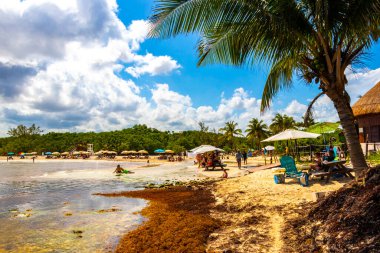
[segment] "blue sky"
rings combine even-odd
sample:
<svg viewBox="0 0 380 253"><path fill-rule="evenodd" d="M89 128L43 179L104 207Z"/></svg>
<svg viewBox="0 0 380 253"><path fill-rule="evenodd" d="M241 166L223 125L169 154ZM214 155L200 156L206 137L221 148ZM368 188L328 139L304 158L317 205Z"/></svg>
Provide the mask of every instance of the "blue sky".
<svg viewBox="0 0 380 253"><path fill-rule="evenodd" d="M197 67L197 54L196 49L197 35L184 35L169 39L162 40L158 39L150 39L143 43L141 47L141 51L147 51L158 55L167 54L178 60L182 67L179 74L151 78L145 77L135 82L147 83L158 82L170 83L172 89L178 92L191 95L194 106L200 106L206 104L217 106L220 101L220 94L231 94L238 87L242 87L248 91L250 95L257 97L261 97L269 66L261 65L252 68L244 67L240 68L231 66L213 65ZM154 1L150 0L134 0L122 1L118 0L119 10L118 16L126 25L136 19L147 19L152 12ZM302 80L294 79L294 87L279 93L274 102L273 106L279 108L295 99L302 103L308 104L309 99L320 92L316 86L307 86ZM372 48L364 60L364 66L370 69L375 69L380 68L380 44L376 43ZM200 93L213 94L208 96Z"/></svg>
<svg viewBox="0 0 380 253"><path fill-rule="evenodd" d="M293 88L280 92L276 97L271 108L262 116L259 111L260 99L269 66L258 65L251 68L216 65L197 67L196 35L180 36L168 40L148 39L146 35L148 26L147 19L151 13L153 0L68 0L64 1L48 0L3 0L0 9L0 64L0 136L5 136L8 129L21 124L30 125L34 123L46 131L97 131L118 130L138 124L143 124L163 130L176 130L198 129L198 121L203 121L212 129L219 129L226 121L235 120L243 130L251 118L257 117L269 124L275 113L285 113L300 120L308 103L318 92L317 87L304 85L302 81L295 79ZM376 44L371 49L363 64L346 73L349 80L348 90L354 102L380 80L380 45ZM332 104L326 97L322 97L315 106L314 114L317 121L334 121L338 119Z"/></svg>

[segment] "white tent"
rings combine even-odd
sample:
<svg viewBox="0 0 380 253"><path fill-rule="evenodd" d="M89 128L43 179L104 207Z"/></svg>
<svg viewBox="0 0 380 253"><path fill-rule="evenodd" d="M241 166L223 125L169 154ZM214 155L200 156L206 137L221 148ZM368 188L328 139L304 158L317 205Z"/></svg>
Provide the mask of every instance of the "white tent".
<svg viewBox="0 0 380 253"><path fill-rule="evenodd" d="M308 138L316 138L320 136L320 134L318 134L307 132L297 130L289 129L275 135L268 138L260 142L267 142L285 140L292 140Z"/></svg>
<svg viewBox="0 0 380 253"><path fill-rule="evenodd" d="M200 148L195 150L194 152L193 150L193 153L198 154L200 154L208 152L217 151L224 152L224 150L213 146L208 145L206 146L200 147Z"/></svg>
<svg viewBox="0 0 380 253"><path fill-rule="evenodd" d="M202 148L206 147L210 147L215 148L214 146L210 145L201 145L201 146L191 149L190 152L194 152L199 149Z"/></svg>

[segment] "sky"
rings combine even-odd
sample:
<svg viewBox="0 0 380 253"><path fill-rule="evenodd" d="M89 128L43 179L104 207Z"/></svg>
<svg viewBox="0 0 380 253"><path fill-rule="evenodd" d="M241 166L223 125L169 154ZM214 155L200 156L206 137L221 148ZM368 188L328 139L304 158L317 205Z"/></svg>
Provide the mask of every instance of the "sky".
<svg viewBox="0 0 380 253"><path fill-rule="evenodd" d="M269 124L276 113L287 114L300 121L308 104L319 92L316 86L306 85L295 77L292 89L282 91L274 98L271 108L261 115L260 110L261 96L268 71L268 66L258 64L252 67L237 68L232 66L212 65L197 67L196 34L163 40L147 38L148 18L152 14L153 0L6 0L1 0L0 11L0 115L0 136L6 136L9 129L20 124L29 125L35 123L46 132L78 132L119 130L141 123L162 130L178 131L198 129L198 122L202 121L212 129L218 129L232 119L244 130L251 118L258 118ZM345 72L350 83L347 87L353 103L380 80L380 44L376 43L367 53L362 64ZM315 105L314 116L317 121L337 121L338 117L332 104L327 97L321 97Z"/></svg>

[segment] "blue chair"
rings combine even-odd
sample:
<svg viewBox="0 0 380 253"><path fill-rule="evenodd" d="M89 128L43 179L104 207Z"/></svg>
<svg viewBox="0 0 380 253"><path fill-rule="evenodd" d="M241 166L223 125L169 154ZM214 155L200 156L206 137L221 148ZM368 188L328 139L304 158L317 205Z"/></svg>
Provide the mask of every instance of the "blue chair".
<svg viewBox="0 0 380 253"><path fill-rule="evenodd" d="M281 167L285 169L285 178L297 178L299 182L302 186L308 186L309 184L309 177L308 173L307 173L300 171L297 170L296 165L294 159L290 156L284 156L280 158Z"/></svg>

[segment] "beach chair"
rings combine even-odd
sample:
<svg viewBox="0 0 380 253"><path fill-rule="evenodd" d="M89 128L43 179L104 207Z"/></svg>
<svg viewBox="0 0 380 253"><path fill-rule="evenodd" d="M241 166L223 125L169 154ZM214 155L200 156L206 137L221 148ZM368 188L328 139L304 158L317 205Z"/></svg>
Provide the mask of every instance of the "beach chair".
<svg viewBox="0 0 380 253"><path fill-rule="evenodd" d="M280 181L278 176L280 175L276 174L274 179L276 184L277 183L283 183L285 182L285 178L296 178L302 186L308 186L309 182L309 177L308 173L300 171L298 171L294 160L291 156L284 156L280 158L281 169L282 168L286 170L283 174L283 178L282 176Z"/></svg>

